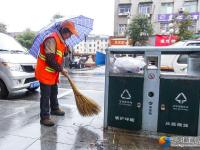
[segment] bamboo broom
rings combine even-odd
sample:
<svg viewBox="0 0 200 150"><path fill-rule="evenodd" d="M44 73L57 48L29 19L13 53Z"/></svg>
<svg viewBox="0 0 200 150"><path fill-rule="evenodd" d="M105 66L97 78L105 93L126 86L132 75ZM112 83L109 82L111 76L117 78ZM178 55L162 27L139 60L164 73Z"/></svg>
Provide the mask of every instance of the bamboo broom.
<svg viewBox="0 0 200 150"><path fill-rule="evenodd" d="M67 74L65 77L67 78L73 90L76 102L77 107L79 112L82 116L88 116L97 115L101 110L100 106L93 100L91 98L87 97L81 93L75 84L71 79L69 75Z"/></svg>

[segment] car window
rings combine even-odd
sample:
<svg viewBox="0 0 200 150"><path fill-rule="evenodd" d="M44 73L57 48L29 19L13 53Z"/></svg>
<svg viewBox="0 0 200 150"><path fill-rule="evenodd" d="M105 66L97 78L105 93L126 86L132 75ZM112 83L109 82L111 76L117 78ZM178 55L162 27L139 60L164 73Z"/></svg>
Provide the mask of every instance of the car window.
<svg viewBox="0 0 200 150"><path fill-rule="evenodd" d="M200 46L200 43L191 43L186 46Z"/></svg>
<svg viewBox="0 0 200 150"><path fill-rule="evenodd" d="M13 38L12 37L2 33L0 33L0 48L3 52L3 50L6 51L4 50L11 51L20 51L25 52L25 49Z"/></svg>
<svg viewBox="0 0 200 150"><path fill-rule="evenodd" d="M175 46L176 47L183 46L185 42L183 41L179 41L169 46L174 47Z"/></svg>
<svg viewBox="0 0 200 150"><path fill-rule="evenodd" d="M180 55L177 61L179 64L187 64L188 55L187 54L183 54L181 55Z"/></svg>
<svg viewBox="0 0 200 150"><path fill-rule="evenodd" d="M187 64L188 55L187 54L184 54L180 55L177 61L177 63L182 64ZM200 42L198 43L190 43L186 45L188 46L200 46Z"/></svg>

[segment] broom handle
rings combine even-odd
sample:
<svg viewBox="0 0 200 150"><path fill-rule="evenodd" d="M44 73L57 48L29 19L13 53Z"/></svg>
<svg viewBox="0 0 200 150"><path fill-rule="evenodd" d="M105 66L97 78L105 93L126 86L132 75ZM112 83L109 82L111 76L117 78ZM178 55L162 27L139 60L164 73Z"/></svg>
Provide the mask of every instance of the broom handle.
<svg viewBox="0 0 200 150"><path fill-rule="evenodd" d="M64 75L68 80L72 88L72 89L76 89L77 91L77 89L74 82L72 80L70 76L68 75L70 74L65 74L67 75Z"/></svg>
<svg viewBox="0 0 200 150"><path fill-rule="evenodd" d="M73 82L68 74L65 74L67 75L63 75L69 80L70 84L73 84Z"/></svg>

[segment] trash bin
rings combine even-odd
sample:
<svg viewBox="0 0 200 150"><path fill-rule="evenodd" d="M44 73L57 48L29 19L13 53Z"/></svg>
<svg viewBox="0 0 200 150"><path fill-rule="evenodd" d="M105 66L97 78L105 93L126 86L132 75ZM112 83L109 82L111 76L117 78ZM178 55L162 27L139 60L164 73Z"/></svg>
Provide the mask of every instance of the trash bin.
<svg viewBox="0 0 200 150"><path fill-rule="evenodd" d="M158 132L171 133L173 133L183 135L197 136L198 132L199 107L200 91L200 78L186 76L180 75L162 75L160 81L160 92L159 105L158 126Z"/></svg>
<svg viewBox="0 0 200 150"><path fill-rule="evenodd" d="M200 87L200 75L184 72L186 73L181 74L161 72L160 70L161 58L161 54L191 54L200 52L200 48L198 47L156 47L114 47L116 48L111 47L106 50L106 61L105 84L104 113L104 128L110 127L114 127L132 130L140 130L152 132L172 133L173 134L195 136L200 135L200 117L199 113ZM113 62L116 58L112 56L116 55L121 56L136 54L143 55L146 64L142 71L135 73L132 72L126 73L113 72Z"/></svg>
<svg viewBox="0 0 200 150"><path fill-rule="evenodd" d="M121 128L138 130L141 129L142 117L142 110L143 88L143 84L144 78L140 76L131 76L133 77L120 75L118 76L110 76L109 82L109 86L108 107L108 125L113 127L117 127Z"/></svg>

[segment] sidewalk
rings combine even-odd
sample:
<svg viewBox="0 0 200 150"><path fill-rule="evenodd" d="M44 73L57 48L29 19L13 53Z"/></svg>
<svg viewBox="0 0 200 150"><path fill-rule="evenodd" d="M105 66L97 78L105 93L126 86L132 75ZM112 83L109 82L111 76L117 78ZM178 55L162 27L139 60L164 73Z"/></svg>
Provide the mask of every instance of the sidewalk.
<svg viewBox="0 0 200 150"><path fill-rule="evenodd" d="M40 125L39 120L39 102L35 101L27 101L23 100L17 101L12 101L0 100L0 111L1 113L0 118L1 122L0 127L0 150L66 150L76 149L85 150L101 150L140 149L155 149L160 147L155 139L149 138L139 135L133 135L127 132L120 132L116 130L112 129L106 130L104 132L103 125L103 106L102 99L104 95L104 91L83 91L85 95L89 96L102 106L102 111L99 115L92 117L81 117L77 111L73 95L73 93L59 99L61 107L65 110L66 114L64 117L60 117L52 116L56 123L55 127L47 127Z"/></svg>
<svg viewBox="0 0 200 150"><path fill-rule="evenodd" d="M60 89L59 95L62 95L62 92L67 92L68 95L59 97L59 102L61 107L67 114L63 117L52 116L54 121L55 119L56 125L52 127L47 127L40 125L39 110L39 98L36 94L31 100L17 100L13 99L9 100L0 100L0 150L163 150L162 146L158 144L159 134L152 133L146 132L138 132L123 130L113 128L103 129L104 107L104 90L87 90L83 89L81 92L95 100L101 107L102 109L101 113L95 116L91 117L84 117L80 116L77 110L72 90L70 89ZM170 150L179 149L195 150L195 148L170 148Z"/></svg>

